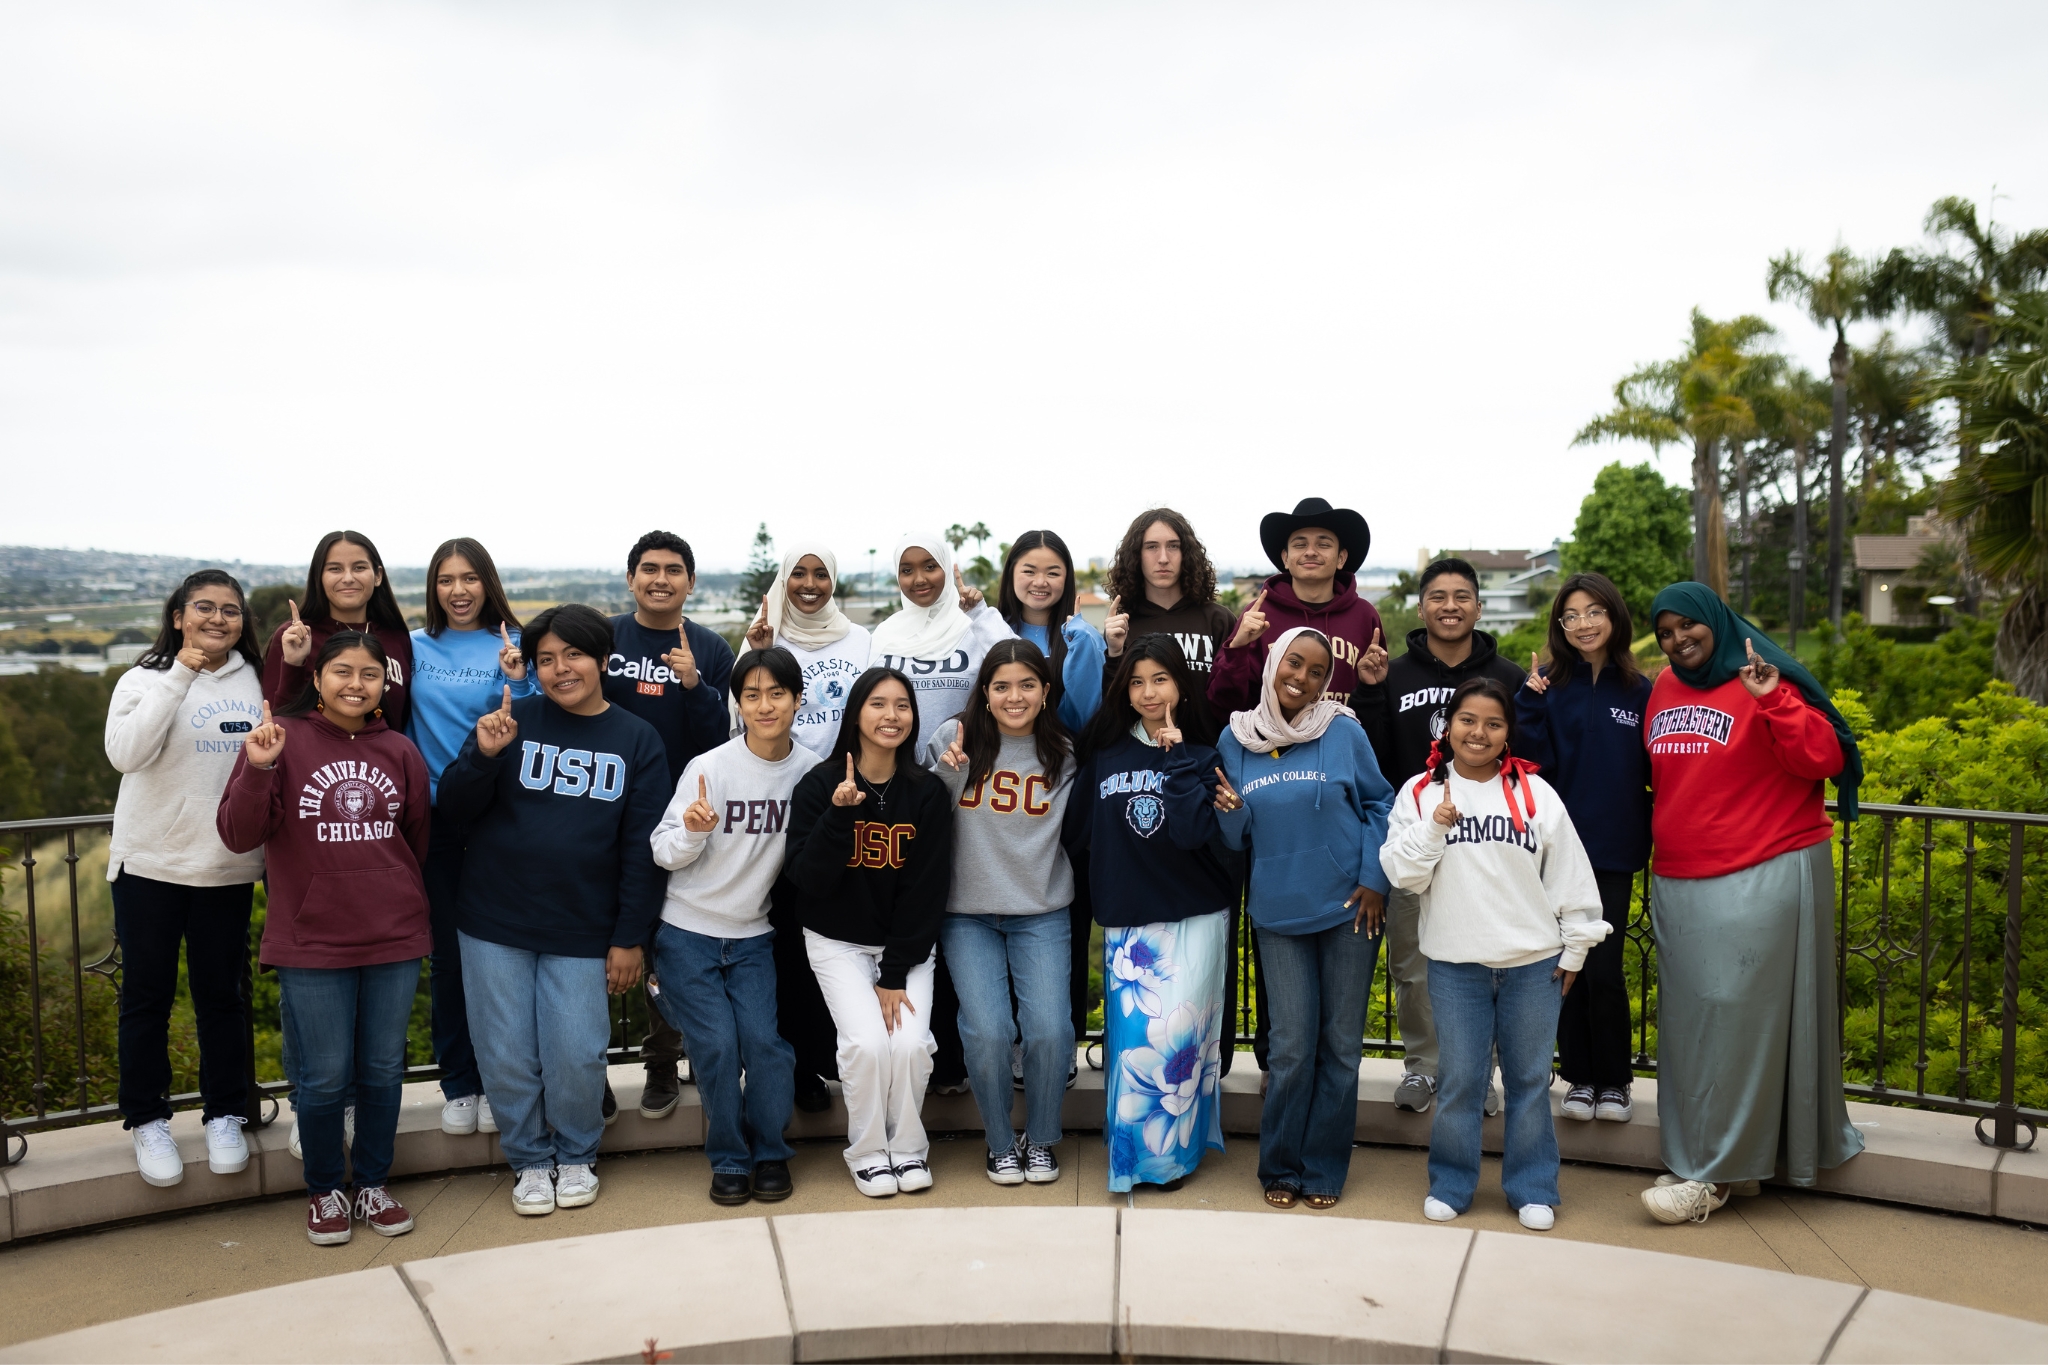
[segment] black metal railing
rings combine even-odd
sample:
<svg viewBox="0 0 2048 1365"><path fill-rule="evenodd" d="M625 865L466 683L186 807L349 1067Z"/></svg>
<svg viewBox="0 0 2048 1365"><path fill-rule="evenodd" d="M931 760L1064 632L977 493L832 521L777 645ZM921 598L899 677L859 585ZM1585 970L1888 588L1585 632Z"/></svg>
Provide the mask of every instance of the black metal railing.
<svg viewBox="0 0 2048 1365"><path fill-rule="evenodd" d="M1980 1141L2002 1148L2031 1146L2048 1110L2020 1103L2021 1091L2039 1092L2045 1078L2020 1074L2022 1015L2048 955L2048 912L2028 905L2030 886L2048 887L2048 838L2036 837L2038 865L2029 875L2027 831L2048 825L2048 815L1867 804L1855 825L1836 824L1836 982L1843 1026L1847 1094L1976 1117ZM0 1018L9 1021L0 1035L0 1165L21 1160L29 1133L115 1117L115 1037L121 962L109 901L96 891L81 899L79 867L103 851L111 815L0 823L0 841L15 864L0 881ZM1625 939L1625 964L1632 991L1637 1071L1655 1075L1656 949L1650 910L1652 878L1638 878ZM260 1008L254 968L243 973L250 1012L250 1122L269 1122L289 1083L257 1074L258 1031L276 1029L274 1005ZM1233 1009L1237 1044L1250 1045L1258 1022L1252 927L1246 920L1234 945L1238 961ZM1394 989L1382 954L1374 987L1375 1006L1362 1053L1401 1055ZM633 1061L648 1025L647 1002L635 992L612 999L611 1062ZM63 866L62 886L39 889L37 871L56 862ZM435 1079L440 1069L425 1062L407 1067L408 1081ZM174 1109L197 1106L198 1093L172 1095ZM1996 1082L1976 1079L1996 1052ZM430 1050L416 1037L414 1056ZM48 904L53 889L66 904Z"/></svg>

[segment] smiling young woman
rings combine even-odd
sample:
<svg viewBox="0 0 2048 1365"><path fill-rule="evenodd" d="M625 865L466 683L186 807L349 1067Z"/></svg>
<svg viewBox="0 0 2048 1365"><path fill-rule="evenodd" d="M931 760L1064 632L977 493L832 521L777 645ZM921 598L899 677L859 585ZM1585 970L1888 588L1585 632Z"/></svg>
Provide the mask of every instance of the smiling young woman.
<svg viewBox="0 0 2048 1365"><path fill-rule="evenodd" d="M836 740L850 687L868 667L872 651L872 636L840 611L836 595L839 583L836 555L820 541L799 541L784 556L779 577L764 599L759 613L749 629L747 642L750 649L784 648L796 661L802 674L803 694L793 733L794 740L818 758L825 757Z"/></svg>
<svg viewBox="0 0 2048 1365"><path fill-rule="evenodd" d="M291 618L277 628L263 656L263 696L275 709L284 707L301 696L310 679L309 661L319 653L328 635L340 630L356 630L376 637L388 661L382 708L386 724L402 733L408 719L412 649L407 624L387 580L381 555L367 536L353 530L337 530L323 536L312 557L302 599L290 603Z"/></svg>
<svg viewBox="0 0 2048 1365"><path fill-rule="evenodd" d="M1003 566L998 610L1015 635L1036 645L1050 661L1055 682L1053 700L1060 720L1070 733L1079 733L1089 724L1102 700L1105 647L1103 636L1076 612L1077 587L1072 556L1063 539L1049 530L1031 530L1020 535L1011 547Z"/></svg>
<svg viewBox="0 0 2048 1365"><path fill-rule="evenodd" d="M903 672L916 690L920 718L926 738L968 705L983 657L994 643L1014 635L999 613L987 605L980 592L962 583L950 547L940 534L903 535L895 547L894 558L900 595L899 609L876 625L873 636L873 664Z"/></svg>

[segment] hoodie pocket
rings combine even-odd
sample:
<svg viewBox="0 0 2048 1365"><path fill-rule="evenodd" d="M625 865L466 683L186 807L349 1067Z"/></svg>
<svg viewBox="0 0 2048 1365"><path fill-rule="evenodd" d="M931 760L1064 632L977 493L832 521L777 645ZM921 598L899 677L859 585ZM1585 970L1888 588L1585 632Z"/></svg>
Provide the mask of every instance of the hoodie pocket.
<svg viewBox="0 0 2048 1365"><path fill-rule="evenodd" d="M1355 885L1325 845L1286 854L1256 858L1251 881L1251 898L1255 919L1263 923L1280 924L1317 917L1339 907Z"/></svg>
<svg viewBox="0 0 2048 1365"><path fill-rule="evenodd" d="M342 949L370 947L401 941L426 928L423 895L417 879L402 867L388 867L316 874L311 881L293 923L293 940L300 947Z"/></svg>

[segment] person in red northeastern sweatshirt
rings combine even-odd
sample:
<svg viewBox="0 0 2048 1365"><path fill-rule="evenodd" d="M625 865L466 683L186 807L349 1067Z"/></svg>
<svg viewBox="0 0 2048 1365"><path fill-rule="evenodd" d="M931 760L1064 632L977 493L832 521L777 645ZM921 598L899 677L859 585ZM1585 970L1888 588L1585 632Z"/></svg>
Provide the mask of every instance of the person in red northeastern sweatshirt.
<svg viewBox="0 0 2048 1365"><path fill-rule="evenodd" d="M291 1050L308 1194L308 1237L316 1246L347 1243L355 1217L384 1237L411 1231L413 1218L386 1190L399 1109L410 1011L423 959L431 949L429 910L420 868L428 849L432 807L426 763L411 741L389 724L382 709L389 661L376 636L344 630L330 633L315 656L305 691L276 717L264 701L262 723L249 733L220 800L215 823L224 845L237 853L263 848L268 907L259 960L279 973L283 1033ZM344 1189L343 1111L352 1087L355 1094L354 1199Z"/></svg>
<svg viewBox="0 0 2048 1365"><path fill-rule="evenodd" d="M1833 936L1831 834L1822 781L1835 780L1843 820L1855 821L1862 762L1847 723L1811 674L1701 583L1667 586L1651 604L1656 639L1672 664L1653 685L1644 720L1654 801L1651 913L1658 951L1659 1029L1658 1111L1661 1153L1670 1172L1641 1196L1651 1216L1664 1223L1702 1222L1734 1193L1756 1193L1758 1181L1778 1175L1800 1187L1856 1155L1864 1145L1844 1106Z"/></svg>
<svg viewBox="0 0 2048 1365"><path fill-rule="evenodd" d="M1347 700L1357 683L1357 665L1370 649L1385 654L1381 620L1375 607L1356 592L1355 573L1370 548L1370 529L1361 515L1353 509L1334 508L1321 498L1301 500L1292 513L1274 512L1261 519L1261 544L1281 572L1271 577L1239 618L1228 640L1215 659L1208 689L1209 711L1222 723L1232 712L1253 710L1258 706L1267 645L1290 627L1308 627L1329 638L1333 653L1325 694L1340 703Z"/></svg>
<svg viewBox="0 0 2048 1365"><path fill-rule="evenodd" d="M410 631L386 577L383 562L375 545L359 531L337 530L323 535L311 559L303 600L290 603L291 619L278 627L264 652L261 695L279 712L301 697L311 681L310 660L320 652L327 638L336 631L355 630L374 636L385 651L387 662L382 703L383 720L396 735L404 733L408 721L412 649Z"/></svg>

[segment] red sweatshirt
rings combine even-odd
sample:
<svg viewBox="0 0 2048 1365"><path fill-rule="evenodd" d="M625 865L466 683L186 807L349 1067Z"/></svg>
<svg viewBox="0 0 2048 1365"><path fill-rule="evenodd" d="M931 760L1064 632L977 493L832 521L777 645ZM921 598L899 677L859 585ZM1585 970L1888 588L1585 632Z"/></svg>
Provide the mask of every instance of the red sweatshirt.
<svg viewBox="0 0 2048 1365"><path fill-rule="evenodd" d="M264 848L268 910L259 959L268 966L339 969L423 958L431 949L429 912L420 869L428 849L431 809L426 763L410 740L376 720L353 736L318 714L280 720L288 739L273 768L260 771L239 755L219 803L215 824L223 843L235 853Z"/></svg>
<svg viewBox="0 0 2048 1365"><path fill-rule="evenodd" d="M1353 574L1341 571L1336 575L1331 602L1307 605L1296 596L1289 575L1278 573L1267 580L1263 613L1270 623L1259 639L1240 649L1225 643L1216 656L1208 688L1209 707L1217 723L1226 727L1231 713L1257 706L1268 644L1289 629L1303 625L1325 634L1332 640L1333 658L1325 694L1338 701L1347 703L1357 682L1356 663L1383 625L1375 607L1357 594ZM1235 634L1235 622L1226 640Z"/></svg>
<svg viewBox="0 0 2048 1365"><path fill-rule="evenodd" d="M1761 700L1752 698L1738 678L1710 690L1694 690L1666 668L1653 687L1644 725L1654 798L1652 821L1654 874L1687 880L1723 876L1830 839L1833 825L1823 806L1823 780L1842 771L1841 746L1826 715L1807 704L1797 688L1783 681Z"/></svg>
<svg viewBox="0 0 2048 1365"><path fill-rule="evenodd" d="M286 627L282 625L273 634L263 656L262 695L276 711L295 703L312 678L311 664L330 635L342 630L368 630L386 650L389 669L382 703L383 719L397 734L405 731L413 659L410 633L403 630L395 631L379 626L348 625L329 619L306 621L312 635L307 665L287 665L279 638Z"/></svg>

